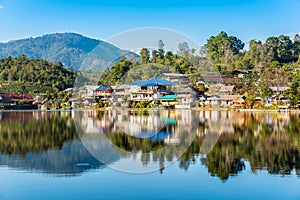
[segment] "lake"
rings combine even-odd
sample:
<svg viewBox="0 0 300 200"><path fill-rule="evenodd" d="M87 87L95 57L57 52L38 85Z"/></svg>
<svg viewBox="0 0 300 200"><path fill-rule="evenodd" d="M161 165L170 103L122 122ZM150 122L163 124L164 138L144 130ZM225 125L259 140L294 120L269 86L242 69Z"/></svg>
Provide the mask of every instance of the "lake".
<svg viewBox="0 0 300 200"><path fill-rule="evenodd" d="M0 111L0 200L69 199L264 199L300 199L300 115L295 113L279 112L194 111L186 110L142 111L115 110L107 111Z"/></svg>

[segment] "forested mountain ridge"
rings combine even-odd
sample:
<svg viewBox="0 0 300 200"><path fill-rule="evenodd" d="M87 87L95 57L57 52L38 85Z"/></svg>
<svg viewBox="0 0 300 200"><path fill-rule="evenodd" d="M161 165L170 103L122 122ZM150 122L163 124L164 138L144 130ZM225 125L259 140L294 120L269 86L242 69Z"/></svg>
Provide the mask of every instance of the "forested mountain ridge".
<svg viewBox="0 0 300 200"><path fill-rule="evenodd" d="M61 62L56 63L52 63L41 59L28 59L25 55L21 55L21 56L14 58L10 56L6 58L0 59L0 93L28 93L35 94L50 92L57 92L73 86L75 81L76 75L75 73L64 68Z"/></svg>
<svg viewBox="0 0 300 200"><path fill-rule="evenodd" d="M71 68L75 71L89 69L97 70L107 68L111 62L118 59L122 55L133 55L128 51L122 50L104 41L93 39L74 33L57 33L53 34L49 34L34 38L30 38L18 40L10 41L6 43L0 43L0 58L4 58L8 56L17 57L21 55L24 55L29 58L38 58L46 60L50 62L61 62L66 68Z"/></svg>

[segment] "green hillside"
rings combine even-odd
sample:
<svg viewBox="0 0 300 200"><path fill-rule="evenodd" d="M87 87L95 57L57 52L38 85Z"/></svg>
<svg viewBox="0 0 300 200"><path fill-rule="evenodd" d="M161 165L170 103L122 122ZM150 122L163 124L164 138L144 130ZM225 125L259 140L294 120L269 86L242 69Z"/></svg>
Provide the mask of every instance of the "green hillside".
<svg viewBox="0 0 300 200"><path fill-rule="evenodd" d="M46 91L53 92L61 91L65 89L73 86L75 81L76 75L75 73L64 68L60 62L56 63L48 62L44 60L40 59L28 59L25 55L21 55L21 56L14 58L10 56L6 58L0 59L0 92L3 93L13 92L18 93L45 93Z"/></svg>

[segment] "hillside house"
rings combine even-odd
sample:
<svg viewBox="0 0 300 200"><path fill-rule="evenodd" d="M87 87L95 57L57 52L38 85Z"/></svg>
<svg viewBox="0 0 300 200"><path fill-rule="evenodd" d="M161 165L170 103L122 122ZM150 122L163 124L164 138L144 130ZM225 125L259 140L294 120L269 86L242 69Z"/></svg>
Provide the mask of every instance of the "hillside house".
<svg viewBox="0 0 300 200"><path fill-rule="evenodd" d="M185 88L181 88L178 92L177 90L176 94L179 98L178 103L179 104L175 105L175 108L192 108L194 106L194 102L195 102L197 98L197 94L193 87L183 87Z"/></svg>
<svg viewBox="0 0 300 200"><path fill-rule="evenodd" d="M153 79L145 80L140 80L133 83L131 84L138 86L135 90L131 91L130 94L130 98L129 102L130 104L134 102L139 102L143 100L147 100L151 102L160 98L168 94L169 94L173 93L167 87L172 86L176 85L176 84L165 79L159 78L151 78Z"/></svg>
<svg viewBox="0 0 300 200"><path fill-rule="evenodd" d="M17 105L21 103L19 102L26 102L26 104L33 104L34 100L35 101L31 94L18 94L6 93L4 94L0 94L0 104L3 105Z"/></svg>
<svg viewBox="0 0 300 200"><path fill-rule="evenodd" d="M235 104L239 106L244 103L244 101L240 99L243 98L242 96L238 95L214 95L209 97L208 97L205 99L200 99L200 104L207 106L218 107L227 107L231 106Z"/></svg>
<svg viewBox="0 0 300 200"><path fill-rule="evenodd" d="M223 93L228 94L232 94L234 90L235 85L234 87L234 85L230 85L228 86L222 85L220 89L220 92Z"/></svg>
<svg viewBox="0 0 300 200"><path fill-rule="evenodd" d="M188 85L190 83L189 78L191 76L190 74L186 74L172 73L164 73L160 76L163 78L171 82L175 83L179 85Z"/></svg>

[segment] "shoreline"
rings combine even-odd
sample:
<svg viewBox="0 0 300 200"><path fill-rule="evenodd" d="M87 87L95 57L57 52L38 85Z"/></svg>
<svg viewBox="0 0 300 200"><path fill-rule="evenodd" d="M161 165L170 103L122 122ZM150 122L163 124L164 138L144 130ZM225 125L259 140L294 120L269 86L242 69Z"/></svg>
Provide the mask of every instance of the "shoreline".
<svg viewBox="0 0 300 200"><path fill-rule="evenodd" d="M272 110L256 109L240 109L236 111L243 112L276 112L285 113L283 112L290 113L300 113L300 110L298 109L299 110L295 109L280 109Z"/></svg>
<svg viewBox="0 0 300 200"><path fill-rule="evenodd" d="M154 112L171 110L174 111L188 110L195 111L223 111L244 112L258 112L263 113L261 112L272 113L299 113L300 115L300 109L274 109L270 110L260 109L242 109L222 108L196 108L178 109L174 109L154 108L145 108L141 109L133 108L124 108L120 107L120 108L111 107L94 109L89 107L89 108L66 109L56 109L58 110L52 109L54 110L29 109L19 110L21 109L5 110L0 110L2 112L58 112L79 111L119 111L140 112Z"/></svg>

